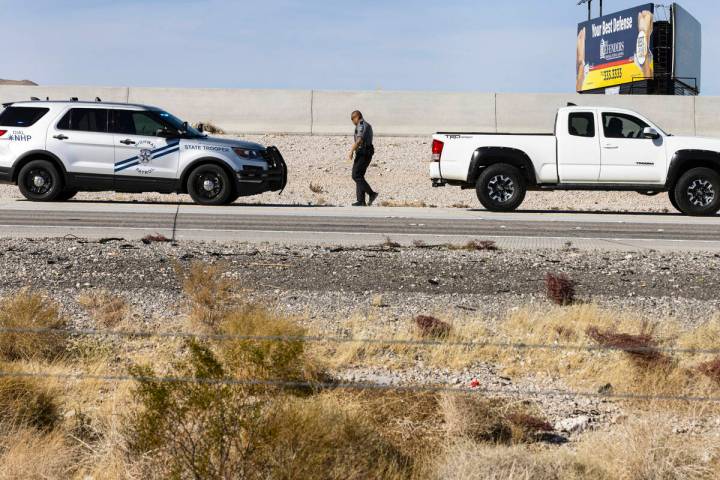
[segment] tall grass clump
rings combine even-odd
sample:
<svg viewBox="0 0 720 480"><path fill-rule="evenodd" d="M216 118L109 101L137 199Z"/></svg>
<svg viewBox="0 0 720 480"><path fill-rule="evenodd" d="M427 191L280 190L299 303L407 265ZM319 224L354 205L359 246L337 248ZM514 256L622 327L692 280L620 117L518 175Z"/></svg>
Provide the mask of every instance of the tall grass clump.
<svg viewBox="0 0 720 480"><path fill-rule="evenodd" d="M182 280L183 292L190 302L190 318L193 323L203 328L215 330L222 319L233 305L234 290L232 282L227 278L223 277L220 267L216 265L210 265L200 262L193 262L188 269L179 271Z"/></svg>
<svg viewBox="0 0 720 480"><path fill-rule="evenodd" d="M51 391L43 387L37 380L7 376L0 378L0 423L17 428L31 428L43 431L51 430L60 422L59 406L55 396Z"/></svg>
<svg viewBox="0 0 720 480"><path fill-rule="evenodd" d="M125 318L129 310L128 301L119 295L115 295L105 290L104 290L83 293L78 299L79 303L88 310L95 322L101 326L107 328L113 328L119 325Z"/></svg>
<svg viewBox="0 0 720 480"><path fill-rule="evenodd" d="M60 332L47 332L35 333L13 332L14 329L40 329L61 330L66 328L66 319L60 314L58 305L46 296L28 289L24 289L8 297L2 299L0 311L0 329L9 329L0 333L0 357L6 360L27 360L35 358L50 360L55 360L65 352L67 344L67 336Z"/></svg>

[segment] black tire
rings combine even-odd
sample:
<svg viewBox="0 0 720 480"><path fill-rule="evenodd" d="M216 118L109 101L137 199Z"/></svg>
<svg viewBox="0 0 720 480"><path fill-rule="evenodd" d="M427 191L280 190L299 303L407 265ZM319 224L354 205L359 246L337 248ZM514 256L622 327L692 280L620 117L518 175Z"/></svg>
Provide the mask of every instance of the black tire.
<svg viewBox="0 0 720 480"><path fill-rule="evenodd" d="M63 191L64 183L64 178L55 166L50 162L46 160L33 160L22 167L18 175L18 186L20 191L25 198L31 201L48 202L56 200Z"/></svg>
<svg viewBox="0 0 720 480"><path fill-rule="evenodd" d="M675 186L674 191L675 200L681 212L692 216L706 216L715 215L720 209L720 174L711 169L702 167L691 169L681 176Z"/></svg>
<svg viewBox="0 0 720 480"><path fill-rule="evenodd" d="M56 197L55 201L66 201L71 199L76 196L79 192L79 190L73 189L67 189L62 192Z"/></svg>
<svg viewBox="0 0 720 480"><path fill-rule="evenodd" d="M487 210L501 212L513 211L519 207L525 198L527 188L525 179L522 174L516 167L506 164L494 164L483 170L478 179L476 185L476 193L480 202Z"/></svg>
<svg viewBox="0 0 720 480"><path fill-rule="evenodd" d="M679 212L681 212L680 208L675 198L675 190L668 191L668 195L670 202L675 209Z"/></svg>
<svg viewBox="0 0 720 480"><path fill-rule="evenodd" d="M224 169L218 165L214 164L205 164L197 167L190 174L187 181L187 190L194 202L203 205L225 205L234 197L234 188L230 177Z"/></svg>

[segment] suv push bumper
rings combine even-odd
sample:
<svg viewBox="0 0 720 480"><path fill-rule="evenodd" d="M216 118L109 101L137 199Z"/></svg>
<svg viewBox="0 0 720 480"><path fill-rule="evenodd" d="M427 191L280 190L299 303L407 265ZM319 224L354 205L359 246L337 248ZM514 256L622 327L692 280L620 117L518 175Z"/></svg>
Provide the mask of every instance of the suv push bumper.
<svg viewBox="0 0 720 480"><path fill-rule="evenodd" d="M287 166L279 150L275 147L269 147L263 152L263 156L269 165L267 171L261 167L246 166L240 171L236 172L236 178L239 192L241 196L248 196L266 192L273 192L277 191L282 193L287 183Z"/></svg>

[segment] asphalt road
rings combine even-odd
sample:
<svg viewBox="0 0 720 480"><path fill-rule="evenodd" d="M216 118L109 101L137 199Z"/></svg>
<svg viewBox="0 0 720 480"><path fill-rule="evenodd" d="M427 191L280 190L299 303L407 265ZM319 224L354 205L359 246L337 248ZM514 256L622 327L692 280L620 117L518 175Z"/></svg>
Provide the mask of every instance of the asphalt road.
<svg viewBox="0 0 720 480"><path fill-rule="evenodd" d="M479 210L394 208L359 208L280 206L251 206L203 207L189 204L97 203L76 201L63 203L43 204L20 201L0 202L0 237L54 237L73 235L94 238L113 236L136 238L152 233L158 233L170 238L200 240L267 242L295 244L377 244L388 238L406 245L418 240L428 243L462 243L472 239L495 240L500 246L508 248L568 248L622 250L652 249L661 250L720 250L720 217L706 218L692 218L679 215L554 212L518 212L500 214Z"/></svg>

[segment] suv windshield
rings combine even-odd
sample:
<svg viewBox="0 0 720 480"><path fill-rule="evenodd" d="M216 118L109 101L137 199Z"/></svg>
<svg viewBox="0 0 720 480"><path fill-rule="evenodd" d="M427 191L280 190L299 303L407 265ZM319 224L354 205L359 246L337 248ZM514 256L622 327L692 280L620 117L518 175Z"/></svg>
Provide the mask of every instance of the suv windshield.
<svg viewBox="0 0 720 480"><path fill-rule="evenodd" d="M174 128L179 131L185 129L184 122L170 113L163 111L155 111L154 113L160 117L163 121L169 124ZM186 131L188 136L194 138L200 138L206 136L188 124Z"/></svg>

